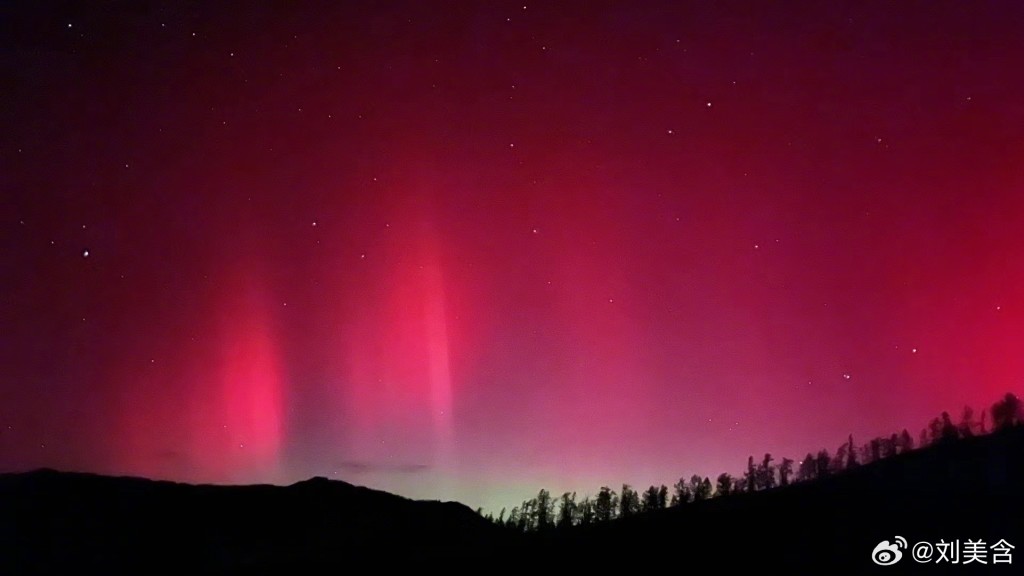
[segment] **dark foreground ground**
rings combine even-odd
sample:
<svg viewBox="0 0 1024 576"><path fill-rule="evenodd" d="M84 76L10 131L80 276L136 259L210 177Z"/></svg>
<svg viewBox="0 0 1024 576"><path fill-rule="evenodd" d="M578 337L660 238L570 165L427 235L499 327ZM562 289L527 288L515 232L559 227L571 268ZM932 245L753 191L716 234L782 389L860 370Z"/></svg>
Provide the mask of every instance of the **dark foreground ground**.
<svg viewBox="0 0 1024 576"><path fill-rule="evenodd" d="M992 435L956 441L879 461L827 479L772 490L717 499L596 526L522 536L494 526L461 504L416 501L339 482L315 479L288 486L201 486L50 471L0 475L0 574L224 574L269 573L296 574L361 571L360 567L414 563L422 570L467 564L474 569L545 573L557 568L579 570L597 567L628 572L807 574L1024 574L1024 429L1017 428ZM871 561L872 550L883 540L892 540L903 536L912 548L916 542L983 541L986 548L1002 539L1014 546L1011 564L993 564L994 551L985 553L986 564L936 564L915 562L908 548L896 565L879 566Z"/></svg>

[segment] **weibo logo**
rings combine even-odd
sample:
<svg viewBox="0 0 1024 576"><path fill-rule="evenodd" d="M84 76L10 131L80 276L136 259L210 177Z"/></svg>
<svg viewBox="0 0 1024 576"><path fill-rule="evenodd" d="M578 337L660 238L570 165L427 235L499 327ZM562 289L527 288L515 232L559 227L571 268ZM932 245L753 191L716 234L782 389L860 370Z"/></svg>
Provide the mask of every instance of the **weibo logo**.
<svg viewBox="0 0 1024 576"><path fill-rule="evenodd" d="M908 545L906 539L900 536L894 536L894 543L887 540L881 541L872 551L872 559L877 565L888 566L897 563L902 557L902 550L907 548Z"/></svg>

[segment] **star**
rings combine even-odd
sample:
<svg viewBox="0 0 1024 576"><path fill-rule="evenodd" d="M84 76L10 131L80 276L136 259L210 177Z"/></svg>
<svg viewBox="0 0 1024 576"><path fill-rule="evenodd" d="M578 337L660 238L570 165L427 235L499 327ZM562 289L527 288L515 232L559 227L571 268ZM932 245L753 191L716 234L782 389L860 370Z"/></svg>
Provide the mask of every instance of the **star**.
<svg viewBox="0 0 1024 576"><path fill-rule="evenodd" d="M82 254L83 258L88 258L90 255L90 251L86 249L87 250L83 250Z"/></svg>

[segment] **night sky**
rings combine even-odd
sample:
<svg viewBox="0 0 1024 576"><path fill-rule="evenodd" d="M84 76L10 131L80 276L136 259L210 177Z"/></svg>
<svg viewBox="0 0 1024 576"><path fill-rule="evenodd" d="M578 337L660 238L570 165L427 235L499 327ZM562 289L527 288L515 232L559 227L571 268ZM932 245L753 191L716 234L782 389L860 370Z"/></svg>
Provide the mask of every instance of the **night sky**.
<svg viewBox="0 0 1024 576"><path fill-rule="evenodd" d="M913 436L940 411L985 406L1024 382L1024 5L1018 2L627 2L533 3L337 2L169 3L27 3L0 9L0 472L47 467L215 483L289 483L318 474L422 498L456 499L497 511L544 488L594 493L601 485L671 483L682 475L739 472L751 453L791 457L908 428Z"/></svg>

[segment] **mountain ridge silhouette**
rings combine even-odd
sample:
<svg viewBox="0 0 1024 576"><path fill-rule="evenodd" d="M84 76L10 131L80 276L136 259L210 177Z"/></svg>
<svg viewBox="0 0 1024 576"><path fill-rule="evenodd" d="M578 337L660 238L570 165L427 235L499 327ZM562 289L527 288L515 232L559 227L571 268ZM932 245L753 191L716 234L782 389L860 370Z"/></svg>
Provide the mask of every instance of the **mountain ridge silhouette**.
<svg viewBox="0 0 1024 576"><path fill-rule="evenodd" d="M1024 562L1024 427L1017 426L982 436L947 441L866 464L821 479L696 502L603 523L522 534L492 523L461 503L411 499L338 480L314 477L285 486L189 484L127 476L117 477L49 469L0 474L0 574L57 573L210 574L289 573L350 567L355 562L450 562L534 558L550 567L566 564L578 567L623 562L632 569L656 568L675 554L725 571L761 563L765 569L827 574L992 573L993 565L943 565L915 562L906 549L897 567L879 566L872 561L872 551L884 540L892 542L898 536L910 542L979 539L991 544L1001 538L1020 548L1014 563Z"/></svg>

